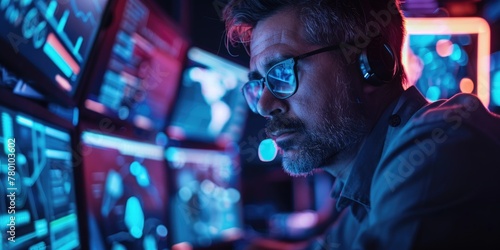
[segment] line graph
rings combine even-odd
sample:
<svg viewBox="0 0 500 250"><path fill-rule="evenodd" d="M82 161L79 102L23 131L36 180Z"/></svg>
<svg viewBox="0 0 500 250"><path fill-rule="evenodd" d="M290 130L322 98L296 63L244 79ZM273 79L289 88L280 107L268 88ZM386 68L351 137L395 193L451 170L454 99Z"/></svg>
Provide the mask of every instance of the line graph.
<svg viewBox="0 0 500 250"><path fill-rule="evenodd" d="M77 2L76 4L76 0L72 0L70 1L71 7L76 17L80 19L85 23L89 22L93 25L95 25L98 23L97 22L92 12L90 11L84 11L79 8ZM94 4L94 6L98 6L98 4ZM79 1L80 3L85 2L83 1ZM85 1L87 3L88 5L88 1ZM91 2L96 2L94 1L93 1Z"/></svg>

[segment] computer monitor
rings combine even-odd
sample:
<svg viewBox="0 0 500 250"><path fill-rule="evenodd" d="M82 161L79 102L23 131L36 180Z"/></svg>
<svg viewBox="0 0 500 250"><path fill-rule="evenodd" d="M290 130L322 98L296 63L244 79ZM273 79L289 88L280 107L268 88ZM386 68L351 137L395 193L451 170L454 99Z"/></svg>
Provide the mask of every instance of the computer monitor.
<svg viewBox="0 0 500 250"><path fill-rule="evenodd" d="M0 230L2 234L0 241L0 249L79 249L80 245L79 226L76 201L72 158L71 139L69 131L47 122L33 118L20 112L6 108L2 106L0 110L0 187L0 193L2 197L0 201Z"/></svg>
<svg viewBox="0 0 500 250"><path fill-rule="evenodd" d="M86 109L99 113L129 124L146 131L158 131L163 130L176 95L183 63L188 43L165 13L150 0L125 0L119 2L113 13L116 17L110 27L100 52L100 56L96 63L96 70L91 78L92 84L85 105Z"/></svg>
<svg viewBox="0 0 500 250"><path fill-rule="evenodd" d="M88 59L93 47L104 16L108 0L79 1L75 0L60 1L52 0L31 0L27 1L0 1L0 46L2 53L0 57L0 63L12 70L38 91L48 96L52 100L67 106L76 104L75 95L88 64Z"/></svg>
<svg viewBox="0 0 500 250"><path fill-rule="evenodd" d="M85 197L87 205L88 230L89 244L90 249L166 249L168 245L168 237L169 231L167 223L168 208L167 187L167 169L165 161L163 148L153 144L139 142L90 131L84 131L81 136L83 163L82 167L83 171Z"/></svg>
<svg viewBox="0 0 500 250"><path fill-rule="evenodd" d="M193 47L188 52L188 61L182 77L182 82L171 121L167 128L167 134L172 138L178 140L187 140L208 142L225 141L238 141L242 134L247 112L246 103L240 89L243 84L248 80L248 69L199 48Z"/></svg>
<svg viewBox="0 0 500 250"><path fill-rule="evenodd" d="M237 239L241 236L242 230L241 207L241 195L239 189L239 166L237 158L226 152L214 150L173 147L168 147L165 154L169 164L171 180L171 210L172 236L173 244L187 242L196 247L205 247Z"/></svg>
<svg viewBox="0 0 500 250"><path fill-rule="evenodd" d="M415 85L431 102L439 99L448 98L457 93L475 93L487 108L490 101L490 31L488 23L483 18L473 17L465 18L406 18L407 37L403 51L403 60L410 85Z"/></svg>

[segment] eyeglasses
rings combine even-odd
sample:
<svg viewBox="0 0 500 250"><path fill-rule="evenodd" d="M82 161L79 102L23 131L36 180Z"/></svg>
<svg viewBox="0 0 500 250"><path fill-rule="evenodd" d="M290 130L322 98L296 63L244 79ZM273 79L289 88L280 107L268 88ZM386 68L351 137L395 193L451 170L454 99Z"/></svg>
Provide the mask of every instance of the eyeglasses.
<svg viewBox="0 0 500 250"><path fill-rule="evenodd" d="M339 49L339 46L328 46L291 58L279 62L271 67L267 72L265 76L260 79L250 81L243 85L242 92L246 100L248 105L253 112L257 114L257 105L264 89L264 84L273 95L274 96L279 99L286 99L294 95L298 88L298 84L296 66L298 60L321 53Z"/></svg>

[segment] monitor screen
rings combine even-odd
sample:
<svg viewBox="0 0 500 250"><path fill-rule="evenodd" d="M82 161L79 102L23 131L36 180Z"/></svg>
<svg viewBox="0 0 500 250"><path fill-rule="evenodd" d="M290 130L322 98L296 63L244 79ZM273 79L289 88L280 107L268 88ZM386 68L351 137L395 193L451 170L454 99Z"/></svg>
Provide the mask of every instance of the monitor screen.
<svg viewBox="0 0 500 250"><path fill-rule="evenodd" d="M203 247L240 237L242 227L240 191L238 190L239 180L239 165L236 158L227 153L220 151L171 147L166 150L166 157L169 163L172 178L171 193L171 208L172 234L173 244L187 242L195 246Z"/></svg>
<svg viewBox="0 0 500 250"><path fill-rule="evenodd" d="M77 89L98 31L108 0L94 0L88 1L68 0L64 1L48 0L31 0L27 1L0 1L0 38L3 55L0 59L4 65L14 67L14 71L28 82L33 84L36 89L55 98L60 98L61 92L64 96L73 97Z"/></svg>
<svg viewBox="0 0 500 250"><path fill-rule="evenodd" d="M97 72L91 89L85 105L87 109L128 122L139 128L150 131L158 131L163 129L176 95L187 43L164 13L149 1L141 0L128 0L120 2L114 13L117 17L111 32L109 43L111 43L109 54L103 53L103 57L99 61L107 63L102 66L104 70Z"/></svg>
<svg viewBox="0 0 500 250"><path fill-rule="evenodd" d="M490 100L489 63L490 32L488 24L482 18L407 18L406 26L408 34L403 53L403 59L410 86L414 85L431 101L448 98L458 93L472 93L477 95L487 108Z"/></svg>
<svg viewBox="0 0 500 250"><path fill-rule="evenodd" d="M30 117L15 111L0 107L0 165L0 193L2 197L0 201L0 230L2 234L0 245L0 249L76 249L80 246L72 158L71 142L69 132L50 124Z"/></svg>
<svg viewBox="0 0 500 250"><path fill-rule="evenodd" d="M85 194L87 205L88 229L90 249L165 249L168 245L167 236L169 232L166 221L168 212L167 208L167 171L162 147L152 144L137 142L102 134L86 131L82 135L82 148Z"/></svg>
<svg viewBox="0 0 500 250"><path fill-rule="evenodd" d="M174 113L173 112L171 122L168 126L167 133L171 138L178 140L190 139L189 140L214 142L218 140L229 141L238 141L243 131L243 126L246 118L247 110L246 103L240 89L243 84L248 80L248 69L205 51L198 48L191 48L188 52L188 61L182 77L182 84L179 93Z"/></svg>

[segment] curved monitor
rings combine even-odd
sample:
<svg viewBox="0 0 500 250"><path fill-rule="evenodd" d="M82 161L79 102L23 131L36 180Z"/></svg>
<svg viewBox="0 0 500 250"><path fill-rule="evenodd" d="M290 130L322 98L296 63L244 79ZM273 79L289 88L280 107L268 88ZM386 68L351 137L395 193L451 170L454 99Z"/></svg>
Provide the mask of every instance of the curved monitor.
<svg viewBox="0 0 500 250"><path fill-rule="evenodd" d="M49 99L68 106L76 104L75 95L79 86L104 15L108 0L91 0L87 1L69 0L65 1L47 0L24 0L22 1L0 1L0 45L2 52L0 63L10 69L41 93L47 95Z"/></svg>

